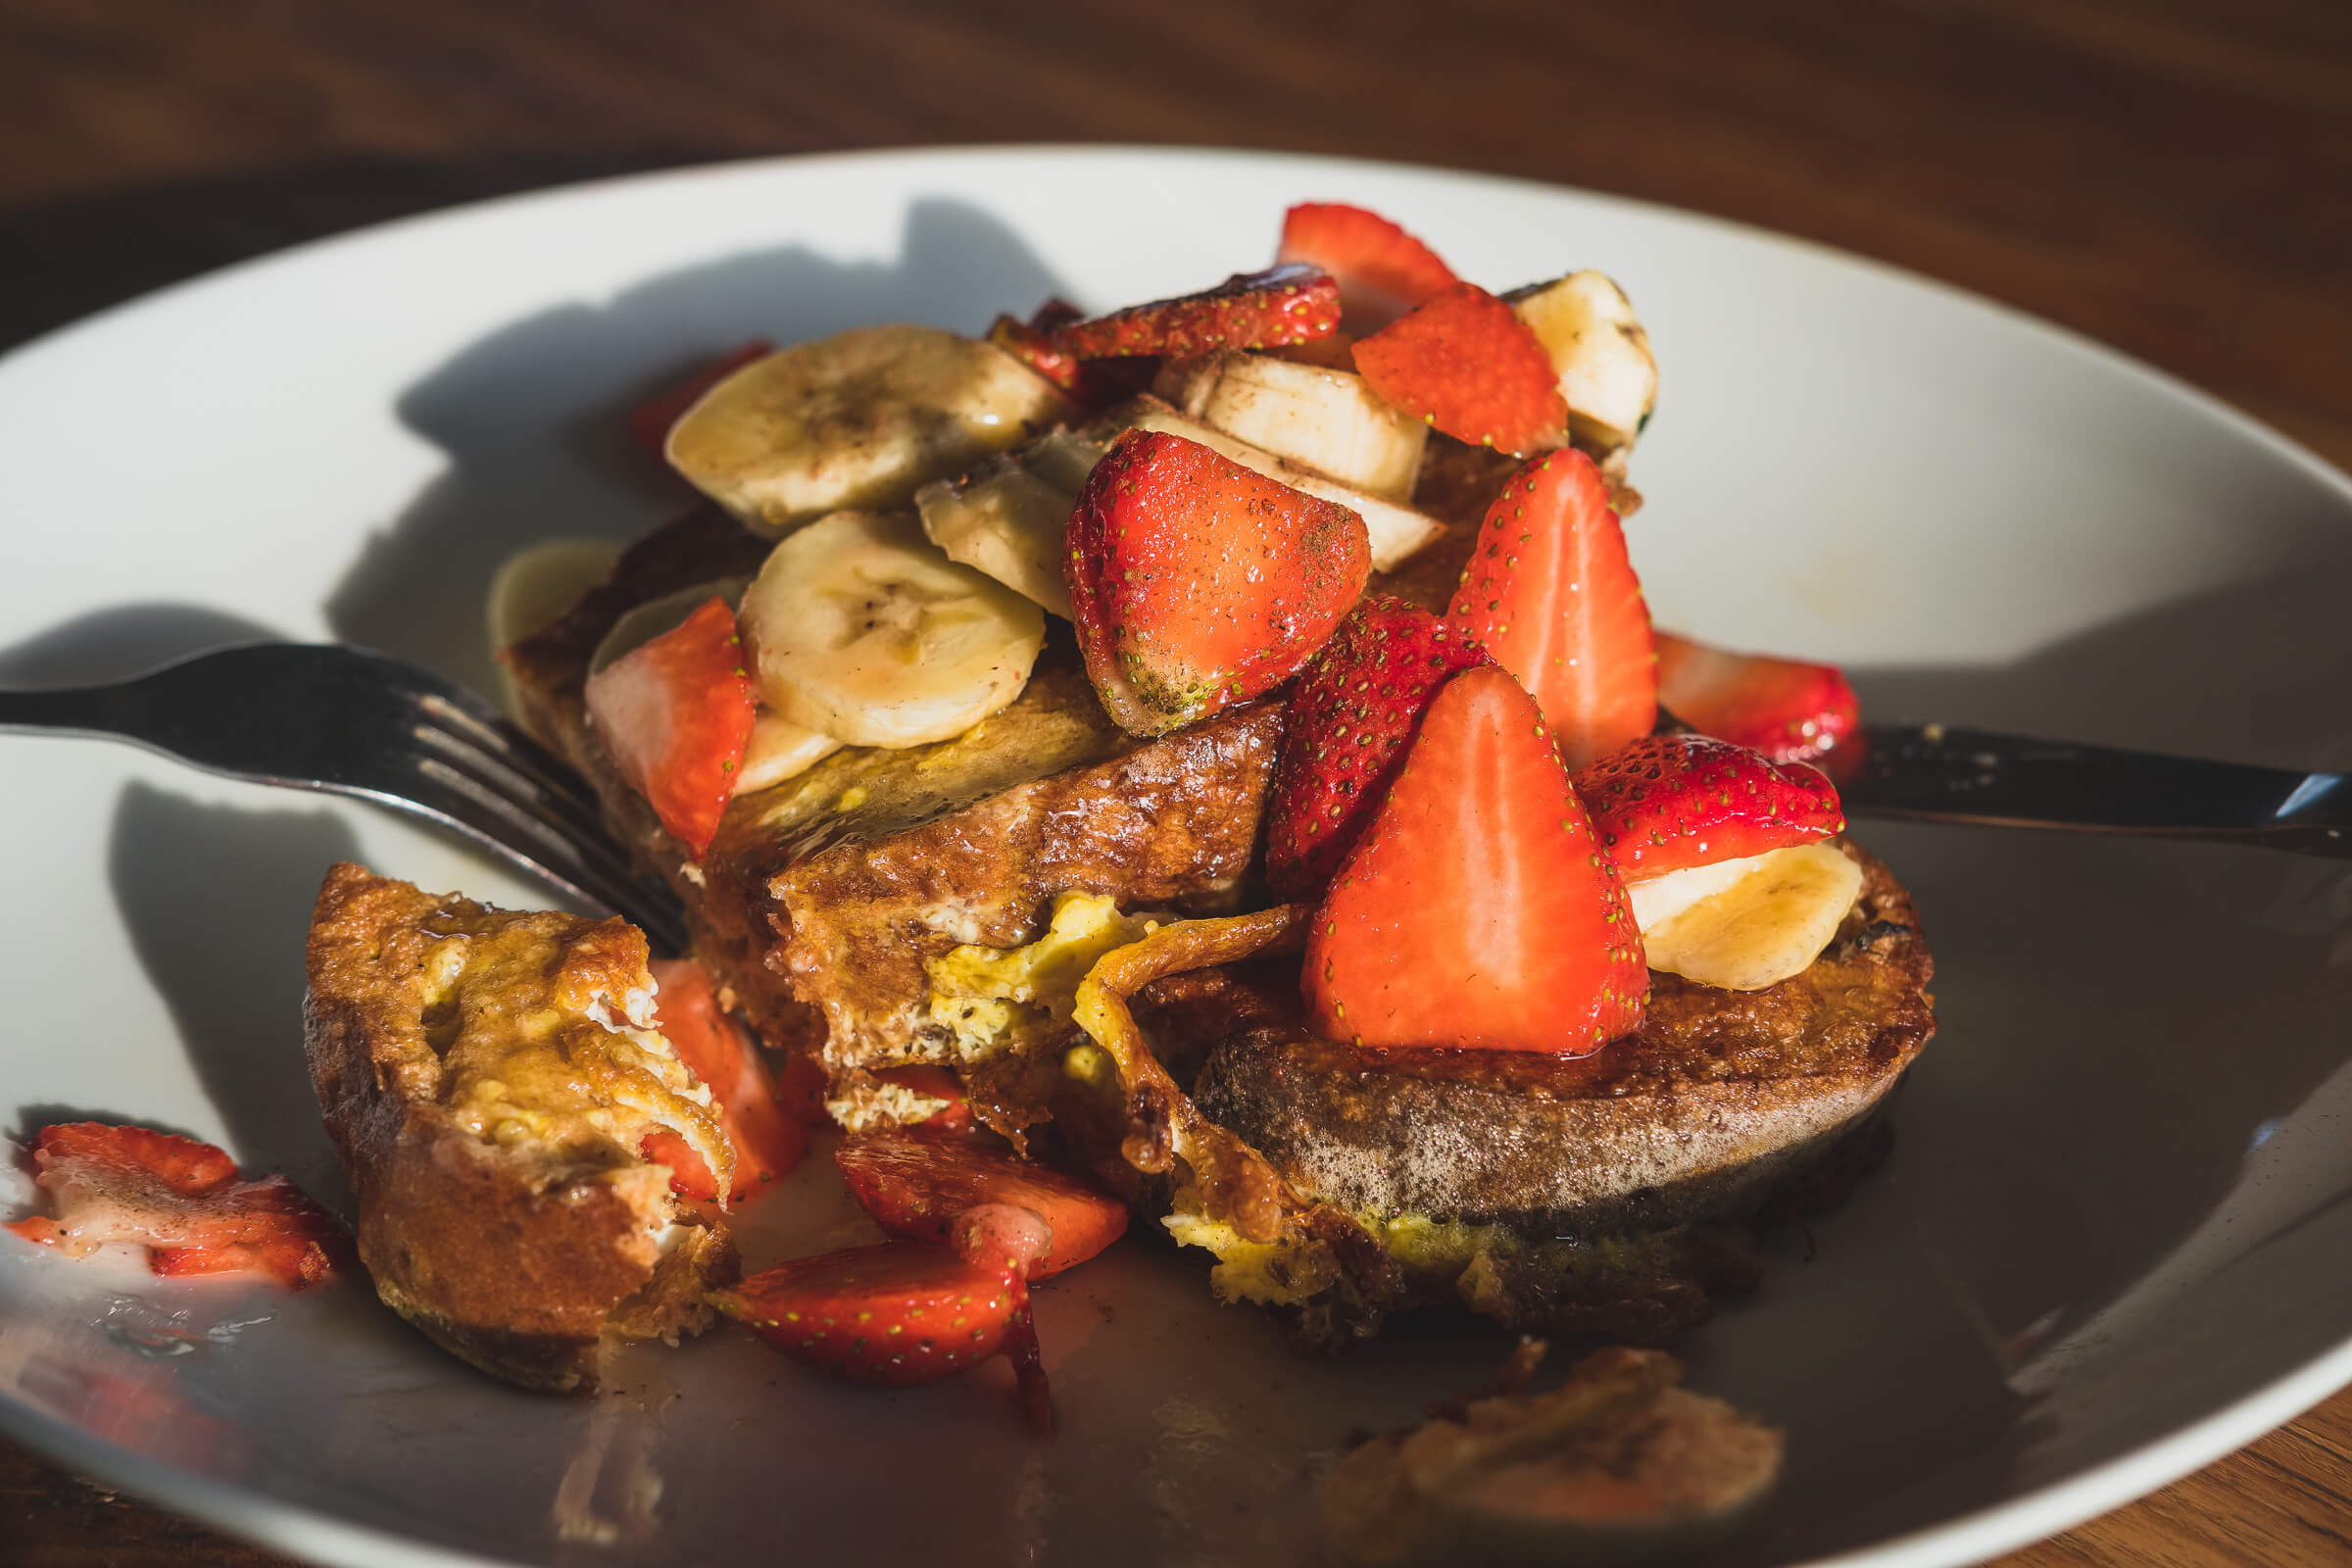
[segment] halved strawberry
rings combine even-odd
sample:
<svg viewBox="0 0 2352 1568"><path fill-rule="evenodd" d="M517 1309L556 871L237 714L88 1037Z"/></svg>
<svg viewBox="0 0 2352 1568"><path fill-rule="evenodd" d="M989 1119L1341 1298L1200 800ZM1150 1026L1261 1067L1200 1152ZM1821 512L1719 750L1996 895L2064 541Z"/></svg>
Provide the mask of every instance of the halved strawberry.
<svg viewBox="0 0 2352 1568"><path fill-rule="evenodd" d="M710 975L698 960L657 960L650 966L658 987L656 1004L659 1026L681 1059L710 1091L736 1156L729 1198L737 1201L758 1196L796 1167L808 1146L807 1127L784 1111L756 1047L743 1029L720 1006ZM646 1157L670 1166L672 1191L701 1201L715 1198L715 1186L702 1157L678 1135L663 1130L646 1138Z"/></svg>
<svg viewBox="0 0 2352 1568"><path fill-rule="evenodd" d="M993 321L986 335L988 341L1013 356L1038 373L1073 395L1080 394L1084 383L1084 369L1081 360L1054 346L1049 334L1008 315L1000 314Z"/></svg>
<svg viewBox="0 0 2352 1568"><path fill-rule="evenodd" d="M1158 734L1261 694L1290 677L1321 645L1361 593L1370 571L1369 536L1358 514L1250 471L1198 443L1168 433L1129 430L1089 475L1067 524L1065 570L1078 636L1090 678L1111 716L1133 734Z"/></svg>
<svg viewBox="0 0 2352 1568"><path fill-rule="evenodd" d="M1346 323L1355 332L1373 332L1459 281L1429 246L1387 219L1362 208L1334 202L1294 205L1286 214L1277 259L1283 263L1303 262L1323 269L1337 280Z"/></svg>
<svg viewBox="0 0 2352 1568"><path fill-rule="evenodd" d="M586 710L606 750L627 781L652 804L665 830L699 858L708 850L733 792L733 781L748 745L756 713L755 690L745 671L734 615L723 599L715 595L676 628L638 647L587 680Z"/></svg>
<svg viewBox="0 0 2352 1568"><path fill-rule="evenodd" d="M1820 771L1800 763L1778 765L1754 751L1703 736L1678 734L1646 737L1579 770L1572 780L1609 856L1628 884L1695 866L1754 856L1831 837L1843 830L1844 818L1836 789Z"/></svg>
<svg viewBox="0 0 2352 1568"><path fill-rule="evenodd" d="M1079 360L1153 355L1183 358L1229 349L1268 348L1302 343L1331 334L1341 318L1338 286L1326 272L1309 266L1282 266L1262 272L1234 275L1213 289L1191 295L1150 302L1054 328L1049 337L1054 349Z"/></svg>
<svg viewBox="0 0 2352 1568"><path fill-rule="evenodd" d="M144 1128L84 1122L45 1126L34 1141L35 1182L55 1197L57 1217L35 1216L4 1227L27 1239L81 1257L112 1242L148 1247L150 1271L163 1276L258 1270L296 1290L325 1280L350 1254L348 1239L328 1215L281 1175L240 1182L230 1156L212 1145Z"/></svg>
<svg viewBox="0 0 2352 1568"><path fill-rule="evenodd" d="M914 1239L948 1243L960 1216L985 1205L1008 1205L1037 1214L1051 1227L1050 1248L1030 1268L1031 1278L1046 1278L1091 1258L1123 1235L1128 1218L1127 1206L1084 1182L1053 1168L960 1139L924 1132L853 1135L836 1150L835 1159L858 1203L886 1230Z"/></svg>
<svg viewBox="0 0 2352 1568"><path fill-rule="evenodd" d="M1486 515L1469 564L1449 606L1448 618L1463 635L1479 642L1534 695L1573 769L1647 734L1656 720L1656 669L1649 615L1604 483L1590 457L1561 450L1515 470Z"/></svg>
<svg viewBox="0 0 2352 1568"><path fill-rule="evenodd" d="M719 1310L751 1325L771 1346L835 1377L898 1388L931 1382L967 1368L997 1353L1030 1322L1027 1292L1017 1272L972 1263L944 1248L896 1240L799 1259L755 1275L710 1298Z"/></svg>
<svg viewBox="0 0 2352 1568"><path fill-rule="evenodd" d="M1354 365L1377 395L1456 439L1520 456L1566 444L1567 412L1550 356L1509 305L1471 283L1457 283L1354 346Z"/></svg>
<svg viewBox="0 0 2352 1568"><path fill-rule="evenodd" d="M1859 726L1859 706L1849 682L1838 666L1768 656L1735 653L1661 631L1657 635L1659 702L1672 713L1705 734L1761 752L1776 761L1815 761L1826 758Z"/></svg>
<svg viewBox="0 0 2352 1568"><path fill-rule="evenodd" d="M1370 1047L1454 1047L1584 1054L1639 1026L1648 987L1642 944L1616 872L1603 856L1534 702L1505 669L1482 665L1453 676L1433 701L1394 786L1312 919L1301 987L1315 1027L1328 1037Z"/></svg>
<svg viewBox="0 0 2352 1568"><path fill-rule="evenodd" d="M626 417L634 438L658 459L664 458L668 432L680 416L715 385L736 370L775 352L773 344L763 339L753 339L691 373L664 391L639 404Z"/></svg>
<svg viewBox="0 0 2352 1568"><path fill-rule="evenodd" d="M1304 669L1293 689L1267 816L1266 878L1275 895L1286 900L1317 898L1364 829L1403 760L1404 753L1435 691L1460 669L1492 661L1480 646L1442 618L1399 599L1376 595L1360 602Z"/></svg>

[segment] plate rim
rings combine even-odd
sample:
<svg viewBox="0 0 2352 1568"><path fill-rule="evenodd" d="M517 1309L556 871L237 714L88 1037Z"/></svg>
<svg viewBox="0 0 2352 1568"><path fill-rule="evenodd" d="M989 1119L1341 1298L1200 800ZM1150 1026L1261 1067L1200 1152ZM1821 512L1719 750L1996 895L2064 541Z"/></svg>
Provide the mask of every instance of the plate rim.
<svg viewBox="0 0 2352 1568"><path fill-rule="evenodd" d="M39 362L93 337L281 269L298 269L400 235L527 212L534 207L622 200L647 188L809 168L994 163L1038 157L1184 164L1223 161L1462 182L1505 195L1576 198L1794 252L1814 263L1872 275L1937 298L1941 305L1985 313L2033 338L2158 391L2189 413L2220 424L2292 466L2352 509L2352 476L2304 444L2183 377L2082 332L1963 285L1805 236L1649 199L1525 176L1396 160L1200 144L1095 142L1009 142L906 146L744 156L594 176L466 201L325 234L178 279L37 333L0 353L0 381L39 370ZM2247 1445L2352 1383L2352 1336L2343 1343L2198 1419L2067 1478L2018 1496L1790 1568L1925 1568L1973 1562L2039 1541L2143 1497ZM380 1529L126 1449L0 1393L0 1434L58 1463L233 1535L311 1561L367 1568L502 1568L529 1560L491 1556Z"/></svg>

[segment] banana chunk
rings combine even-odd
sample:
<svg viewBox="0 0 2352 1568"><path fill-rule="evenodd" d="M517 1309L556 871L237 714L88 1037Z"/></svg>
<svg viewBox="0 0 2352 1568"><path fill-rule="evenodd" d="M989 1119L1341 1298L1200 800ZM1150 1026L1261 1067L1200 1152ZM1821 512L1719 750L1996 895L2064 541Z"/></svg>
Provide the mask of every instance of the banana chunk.
<svg viewBox="0 0 2352 1568"><path fill-rule="evenodd" d="M1067 430L1055 430L1012 454L995 457L964 476L924 486L914 497L927 536L952 559L1001 581L1055 615L1072 619L1062 556L1067 522L1085 478L1104 449Z"/></svg>
<svg viewBox="0 0 2352 1568"><path fill-rule="evenodd" d="M1375 395L1357 373L1237 351L1169 368L1161 394L1185 414L1243 442L1318 472L1364 494L1398 504L1409 504L1430 427Z"/></svg>
<svg viewBox="0 0 2352 1568"><path fill-rule="evenodd" d="M1861 892L1861 868L1833 844L1815 843L1671 873L1628 886L1627 895L1651 969L1674 973L1701 984L1741 991L1762 990L1804 971L1831 942Z"/></svg>
<svg viewBox="0 0 2352 1568"><path fill-rule="evenodd" d="M1604 449L1631 446L1655 404L1658 376L1646 335L1623 291L1604 274L1588 269L1546 284L1535 285L1505 296L1551 356L1569 412L1572 432Z"/></svg>
<svg viewBox="0 0 2352 1568"><path fill-rule="evenodd" d="M781 351L745 368L714 386L672 426L666 445L667 460L696 487L751 526L778 534L839 509L903 506L921 483L948 475L1073 416L1073 407L1056 387L995 346L923 325L888 325L857 329Z"/></svg>
<svg viewBox="0 0 2352 1568"><path fill-rule="evenodd" d="M558 538L526 547L505 560L493 577L485 607L488 643L493 652L507 648L550 624L610 574L620 552L619 545L592 538ZM521 716L520 695L503 662L498 665L501 705L511 716Z"/></svg>
<svg viewBox="0 0 2352 1568"><path fill-rule="evenodd" d="M734 794L738 796L762 790L795 777L842 747L840 740L793 722L772 711L763 710L758 715L735 781Z"/></svg>
<svg viewBox="0 0 2352 1568"><path fill-rule="evenodd" d="M1163 401L1142 398L1099 421L1091 433L1102 434L1105 446L1124 428L1165 432L1197 441L1250 469L1309 494L1354 510L1366 524L1373 569L1388 572L1444 531L1444 524L1429 515L1346 485L1181 415Z"/></svg>
<svg viewBox="0 0 2352 1568"><path fill-rule="evenodd" d="M840 512L807 526L777 544L744 597L738 620L756 662L754 677L767 706L782 718L852 745L903 748L952 738L1009 704L1023 689L1046 633L1043 613L1035 604L977 570L948 560L911 514Z"/></svg>

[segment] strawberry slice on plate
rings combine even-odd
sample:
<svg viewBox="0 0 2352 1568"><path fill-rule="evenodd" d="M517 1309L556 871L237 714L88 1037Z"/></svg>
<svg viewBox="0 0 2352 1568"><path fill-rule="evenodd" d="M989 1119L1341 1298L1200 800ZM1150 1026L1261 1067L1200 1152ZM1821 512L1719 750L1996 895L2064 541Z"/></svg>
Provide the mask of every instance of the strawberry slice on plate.
<svg viewBox="0 0 2352 1568"><path fill-rule="evenodd" d="M1838 666L1769 656L1731 652L1670 633L1657 633L1659 701L1669 711L1705 734L1758 751L1776 761L1815 761L1828 757L1859 727L1859 705L1849 681Z"/></svg>
<svg viewBox="0 0 2352 1568"><path fill-rule="evenodd" d="M606 750L628 782L652 804L665 830L699 858L708 851L729 799L755 724L757 700L744 665L734 613L716 594L676 628L636 648L588 679L585 696L588 713Z"/></svg>
<svg viewBox="0 0 2352 1568"><path fill-rule="evenodd" d="M1315 1027L1329 1038L1374 1047L1449 1047L1585 1054L1639 1026L1648 990L1642 948L1616 871L1600 849L1532 698L1505 669L1482 665L1453 676L1432 702L1393 787L1312 920L1302 970L1302 990Z"/></svg>
<svg viewBox="0 0 2352 1568"><path fill-rule="evenodd" d="M1129 430L1088 476L1066 526L1065 572L1079 643L1093 684L1111 717L1133 734L1157 734L1260 695L1297 672L1360 596L1370 571L1369 536L1357 513L1250 471L1202 445L1169 433Z"/></svg>
<svg viewBox="0 0 2352 1568"><path fill-rule="evenodd" d="M905 1387L932 1382L967 1369L1003 1351L1012 1358L1033 1417L1051 1421L1027 1291L1018 1271L969 1261L947 1249L909 1241L895 1241L801 1258L750 1277L710 1298L719 1310L750 1325L772 1347L837 1378L886 1387Z"/></svg>
<svg viewBox="0 0 2352 1568"><path fill-rule="evenodd" d="M763 339L753 339L703 367L669 388L638 405L627 416L628 427L637 441L657 458L664 458L668 433L680 416L713 387L739 369L775 352L773 344Z"/></svg>
<svg viewBox="0 0 2352 1568"><path fill-rule="evenodd" d="M1524 456L1566 444L1567 412L1552 361L1533 332L1508 304L1471 283L1456 283L1353 347L1354 365L1377 395L1457 440Z"/></svg>
<svg viewBox="0 0 2352 1568"><path fill-rule="evenodd" d="M1332 334L1341 319L1338 284L1317 267L1288 264L1261 272L1234 275L1210 291L1150 302L1052 328L1048 339L1054 350L1077 360L1142 356L1189 357L1232 349L1272 348L1305 343Z"/></svg>
<svg viewBox="0 0 2352 1568"><path fill-rule="evenodd" d="M1034 1213L1051 1229L1046 1248L1029 1266L1030 1278L1049 1277L1093 1257L1124 1234L1128 1219L1127 1206L1082 1181L1050 1167L961 1139L926 1132L920 1134L887 1133L851 1136L836 1150L835 1160L858 1202L885 1229L902 1236L945 1244L951 1242L958 1219L987 1205L1002 1205Z"/></svg>
<svg viewBox="0 0 2352 1568"><path fill-rule="evenodd" d="M1755 751L1704 736L1679 734L1646 737L1577 771L1572 782L1620 875L1629 884L1691 867L1743 858L1833 837L1843 830L1844 818L1835 786L1820 771L1800 763L1779 765Z"/></svg>
<svg viewBox="0 0 2352 1568"><path fill-rule="evenodd" d="M1489 511L1447 614L1462 635L1480 643L1534 695L1573 769L1647 734L1656 720L1657 675L1649 614L1602 477L1590 457L1561 450L1515 470Z"/></svg>
<svg viewBox="0 0 2352 1568"><path fill-rule="evenodd" d="M1356 332L1373 332L1459 281L1450 269L1429 246L1393 221L1363 208L1338 203L1297 204L1286 213L1277 260L1313 265L1328 272L1337 280L1345 322Z"/></svg>
<svg viewBox="0 0 2352 1568"><path fill-rule="evenodd" d="M1395 597L1373 596L1359 603L1299 676L1292 691L1268 811L1266 877L1276 896L1286 900L1318 898L1379 806L1436 691L1460 669L1492 662L1481 647L1443 618Z"/></svg>
<svg viewBox="0 0 2352 1568"><path fill-rule="evenodd" d="M151 1272L166 1276L224 1272L262 1272L293 1290L319 1283L350 1255L349 1242L332 1218L281 1175L240 1182L230 1156L213 1145L138 1127L85 1122L45 1126L34 1141L35 1182L55 1198L57 1217L36 1216L5 1226L16 1234L78 1257L112 1242L146 1246Z"/></svg>
<svg viewBox="0 0 2352 1568"><path fill-rule="evenodd" d="M738 1201L760 1195L799 1164L808 1145L807 1127L785 1111L755 1044L720 1005L710 975L698 960L655 960L650 967L657 984L656 1009L659 1027L682 1060L710 1091L736 1156L729 1198ZM662 1129L645 1139L645 1156L671 1167L673 1191L698 1201L715 1199L715 1185L699 1153L674 1133Z"/></svg>

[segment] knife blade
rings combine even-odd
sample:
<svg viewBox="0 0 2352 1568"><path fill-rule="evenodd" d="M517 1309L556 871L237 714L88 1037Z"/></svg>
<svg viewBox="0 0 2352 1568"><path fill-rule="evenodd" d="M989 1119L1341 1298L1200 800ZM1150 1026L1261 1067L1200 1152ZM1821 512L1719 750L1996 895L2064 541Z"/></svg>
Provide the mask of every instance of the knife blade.
<svg viewBox="0 0 2352 1568"><path fill-rule="evenodd" d="M1848 813L1938 822L2235 842L2315 855L2352 858L2352 783L2341 773L2294 771L2026 737L1949 725L1874 723L1862 726L1862 759L1840 772L1839 791Z"/></svg>

